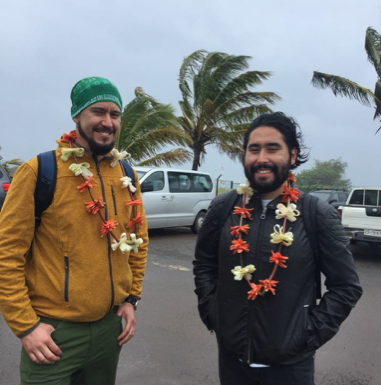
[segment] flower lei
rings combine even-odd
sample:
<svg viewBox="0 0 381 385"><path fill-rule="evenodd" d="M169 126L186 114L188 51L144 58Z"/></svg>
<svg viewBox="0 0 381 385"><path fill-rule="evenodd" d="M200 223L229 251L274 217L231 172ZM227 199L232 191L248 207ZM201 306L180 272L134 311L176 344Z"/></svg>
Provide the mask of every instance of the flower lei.
<svg viewBox="0 0 381 385"><path fill-rule="evenodd" d="M277 205L276 215L276 219L284 219L283 226L277 225L274 226L274 233L270 234L271 239L270 242L274 244L278 244L278 248L277 252L271 251L271 255L269 259L270 263L274 263L274 267L270 275L267 279L259 280L259 284L251 282L252 277L252 273L256 270L254 265L248 265L243 268L243 258L242 254L249 251L249 245L246 241L242 239L243 234L248 234L249 230L249 224L243 224L243 219L252 220L251 212L254 208L245 208L254 192L247 181L237 188L237 193L243 195L242 202L242 207L235 206L233 214L240 216L239 226L231 226L230 231L231 235L235 237L229 249L235 254L239 254L240 258L240 266L236 266L230 271L234 274L234 279L240 281L245 278L250 287L248 294L248 299L254 300L258 295L263 295L269 291L275 295L275 288L278 281L273 280L278 268L287 268L285 263L289 258L281 254L282 246L286 247L291 245L293 241L293 235L291 231L286 232L286 228L287 220L293 223L300 214L294 202L298 200L300 193L296 188L291 188L292 183L296 182L294 174L289 173L287 180L287 185L285 184L281 203Z"/></svg>
<svg viewBox="0 0 381 385"><path fill-rule="evenodd" d="M141 213L136 213L136 207L142 204L142 199L134 200L133 194L136 190L132 183L131 178L124 176L120 179L122 183L121 188L127 188L128 190L130 199L126 201L125 205L132 208L133 219L129 221L128 227L131 231L130 238L124 231L118 239L113 231L119 224L113 219L106 220L101 211L106 207L102 197L94 199L91 189L97 185L93 183L93 173L89 170L90 164L86 162L79 163L77 157L84 157L85 150L82 148L72 147L72 143L77 139L75 129L68 134L62 134L61 141L69 144L70 148L61 148L61 160L66 161L73 155L75 162L68 167L76 176L81 176L83 181L77 188L82 194L86 189L89 193L91 201L85 202L87 212L94 215L98 214L102 222L100 229L100 236L102 237L108 234L112 235L113 241L111 247L113 251L120 249L123 253L133 251L137 254L139 245L144 241L140 238L136 238L136 231L138 226L143 224ZM114 167L119 163L124 175L124 170L119 161L130 156L126 151L119 152L118 150L114 149L110 151L114 159L109 166Z"/></svg>

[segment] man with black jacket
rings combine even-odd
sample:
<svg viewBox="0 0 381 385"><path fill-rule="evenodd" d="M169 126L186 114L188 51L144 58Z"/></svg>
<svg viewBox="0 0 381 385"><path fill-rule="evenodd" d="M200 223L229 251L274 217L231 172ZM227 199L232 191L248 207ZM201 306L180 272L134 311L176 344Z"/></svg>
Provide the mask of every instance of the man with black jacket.
<svg viewBox="0 0 381 385"><path fill-rule="evenodd" d="M314 356L317 349L333 337L360 297L362 292L351 254L348 248L348 241L335 209L321 200L317 202L315 215L306 218L303 202L307 201L306 196L293 187L295 176L289 172L308 160L308 154L302 152L303 147L301 134L295 121L281 112L259 116L251 124L245 134L243 163L247 182L234 191L216 197L210 207L198 237L194 265L196 290L200 315L207 328L216 332L219 350L219 372L221 385L314 385ZM323 273L327 290L317 305L316 274L317 268ZM310 236L306 230L305 220L316 220L316 232ZM314 252L312 236L318 246L318 251Z"/></svg>

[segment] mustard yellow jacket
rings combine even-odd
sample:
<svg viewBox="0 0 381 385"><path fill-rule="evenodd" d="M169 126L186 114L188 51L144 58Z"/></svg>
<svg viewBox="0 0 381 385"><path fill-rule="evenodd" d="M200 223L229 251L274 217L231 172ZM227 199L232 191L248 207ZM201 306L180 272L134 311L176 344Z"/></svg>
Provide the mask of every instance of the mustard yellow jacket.
<svg viewBox="0 0 381 385"><path fill-rule="evenodd" d="M118 249L113 251L111 247L113 239L109 234L101 237L100 229L102 222L98 214L89 214L84 203L92 200L87 189L81 193L77 187L83 182L82 176L76 176L69 169L70 164L76 163L72 156L66 163L61 158L61 148L69 145L57 140L59 146L56 151L57 165L57 183L52 203L42 215L40 225L35 232L34 225L34 194L38 166L36 157L20 166L14 177L0 215L0 309L6 322L17 336L22 337L34 329L39 324L39 316L74 322L88 322L100 319L114 306L123 302L128 295L140 297L146 262L148 240L146 219L142 205L136 207L136 212L143 214L143 225L137 227L136 236L144 239L137 252L123 253ZM118 239L123 232L130 234L128 223L133 218L132 208L124 203L129 199L128 188L123 188L120 179L124 175L121 166L111 167L112 157L107 156L98 163L87 150L84 156L78 159L79 163L88 162L96 185L91 189L94 199L102 197L106 205L101 211L105 218L117 220L118 225L113 231ZM133 198L141 199L139 180L134 170L137 190Z"/></svg>

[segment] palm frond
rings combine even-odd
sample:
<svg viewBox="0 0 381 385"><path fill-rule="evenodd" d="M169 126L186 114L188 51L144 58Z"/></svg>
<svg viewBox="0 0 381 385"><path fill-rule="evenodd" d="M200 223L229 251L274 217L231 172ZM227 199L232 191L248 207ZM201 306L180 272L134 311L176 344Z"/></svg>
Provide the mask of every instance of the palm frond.
<svg viewBox="0 0 381 385"><path fill-rule="evenodd" d="M347 97L350 99L354 99L367 106L371 106L372 101L374 101L375 96L369 89L365 88L354 82L348 79L334 75L318 72L314 71L312 80L311 81L314 87L322 89L330 88L336 97L338 95Z"/></svg>
<svg viewBox="0 0 381 385"><path fill-rule="evenodd" d="M243 156L243 151L242 146L236 146L230 145L226 143L215 143L216 147L220 154L224 154L228 155L229 158L236 161L236 160L241 161Z"/></svg>
<svg viewBox="0 0 381 385"><path fill-rule="evenodd" d="M188 100L186 99L182 100L184 101L179 101L180 108L184 118L185 118L188 123L189 127L192 127L194 130L195 124L196 126L194 111L190 105Z"/></svg>
<svg viewBox="0 0 381 385"><path fill-rule="evenodd" d="M276 101L281 100L281 97L275 93L269 92L255 92L247 91L249 92L242 93L232 97L231 99L227 99L223 104L216 108L216 114L223 115L230 112L240 108L254 104L263 103L274 104Z"/></svg>
<svg viewBox="0 0 381 385"><path fill-rule="evenodd" d="M211 132L211 138L210 142L217 145L220 144L224 144L228 146L230 145L239 147L242 146L244 134L246 130L226 131L225 129L215 127Z"/></svg>
<svg viewBox="0 0 381 385"><path fill-rule="evenodd" d="M378 77L381 77L381 37L377 31L370 27L366 29L365 45L365 49L367 53L368 59L373 65L377 73Z"/></svg>
<svg viewBox="0 0 381 385"><path fill-rule="evenodd" d="M249 69L249 65L248 61L252 58L249 56L242 56L227 55L219 61L217 68L213 71L212 78L216 83L225 85L237 76L243 71Z"/></svg>
<svg viewBox="0 0 381 385"><path fill-rule="evenodd" d="M187 150L182 148L178 148L167 152L158 154L154 156L143 160L138 163L135 163L136 166L150 166L159 167L163 165L169 166L176 165L181 165L192 160L192 153Z"/></svg>
<svg viewBox="0 0 381 385"><path fill-rule="evenodd" d="M121 145L126 144L120 147L131 154L134 159L140 159L146 156L151 156L155 155L160 151L162 147L169 145L186 145L190 140L188 135L184 131L177 127L173 127L164 127L143 133L132 141L128 143L121 142Z"/></svg>
<svg viewBox="0 0 381 385"><path fill-rule="evenodd" d="M225 84L221 89L219 93L216 97L214 101L217 106L233 97L245 92L249 91L250 87L254 87L261 84L271 76L271 72L267 71L248 71L235 77Z"/></svg>
<svg viewBox="0 0 381 385"><path fill-rule="evenodd" d="M229 56L225 53L221 52L212 52L207 54L203 61L202 65L197 75L194 76L193 81L193 91L194 104L195 108L200 108L204 103L207 98L213 100L215 96L219 91L220 84L213 79L213 74L221 63Z"/></svg>
<svg viewBox="0 0 381 385"><path fill-rule="evenodd" d="M15 158L10 160L2 162L1 164L7 173L11 176L12 176L17 168L18 167L11 167L14 166L19 166L23 164L24 162L19 158Z"/></svg>
<svg viewBox="0 0 381 385"><path fill-rule="evenodd" d="M136 87L134 92L136 97L139 98L143 99L150 103L150 104L154 106L158 104L158 101L151 96L145 93L142 87Z"/></svg>
<svg viewBox="0 0 381 385"><path fill-rule="evenodd" d="M190 137L181 127L179 118L175 114L174 108L171 105L159 103L156 99L144 92L142 88L138 87L135 90L136 97L129 103L125 106L122 116L121 129L117 144L119 150L126 149L131 155L131 160L138 162L149 159L160 159L160 151L165 147L169 145L175 145L186 146L190 141ZM169 163L172 158L177 165L178 161L175 156L176 152L169 158L170 152L166 152L163 157Z"/></svg>
<svg viewBox="0 0 381 385"><path fill-rule="evenodd" d="M188 81L193 79L193 78L199 69L202 62L207 52L207 51L201 49L194 52L190 55L184 59L182 65L180 69L179 79L179 83L180 89L184 97L188 98L192 96L192 92L189 86Z"/></svg>
<svg viewBox="0 0 381 385"><path fill-rule="evenodd" d="M19 158L16 158L2 162L1 163L3 166L12 165L20 166L21 165L25 162L23 161Z"/></svg>
<svg viewBox="0 0 381 385"><path fill-rule="evenodd" d="M247 127L253 119L258 116L265 113L271 113L274 111L265 104L261 104L257 105L253 105L235 110L221 117L219 121L220 124L224 124L224 125L228 131L232 125L239 123L240 124L247 124Z"/></svg>
<svg viewBox="0 0 381 385"><path fill-rule="evenodd" d="M375 110L374 119L375 119L380 116L381 116L381 82L379 78L376 82L375 87L374 93L375 97L374 99L375 105Z"/></svg>

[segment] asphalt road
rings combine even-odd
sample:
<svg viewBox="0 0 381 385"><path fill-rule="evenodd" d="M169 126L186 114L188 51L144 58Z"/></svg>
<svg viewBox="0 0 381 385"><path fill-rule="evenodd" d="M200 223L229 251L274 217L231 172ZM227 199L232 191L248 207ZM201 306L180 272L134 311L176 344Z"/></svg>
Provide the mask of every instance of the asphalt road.
<svg viewBox="0 0 381 385"><path fill-rule="evenodd" d="M137 313L137 330L134 338L122 349L117 378L117 385L175 385L218 384L217 365L217 352L214 335L209 333L198 318L191 265L196 237L187 228L152 231L147 270L143 290L143 297ZM352 247L364 292L363 297L341 328L337 336L318 351L316 359L316 385L381 385L381 331L381 307L379 303L381 296L381 247L371 248L365 244ZM18 370L20 342L8 329L0 317L0 385L15 385L19 383Z"/></svg>

